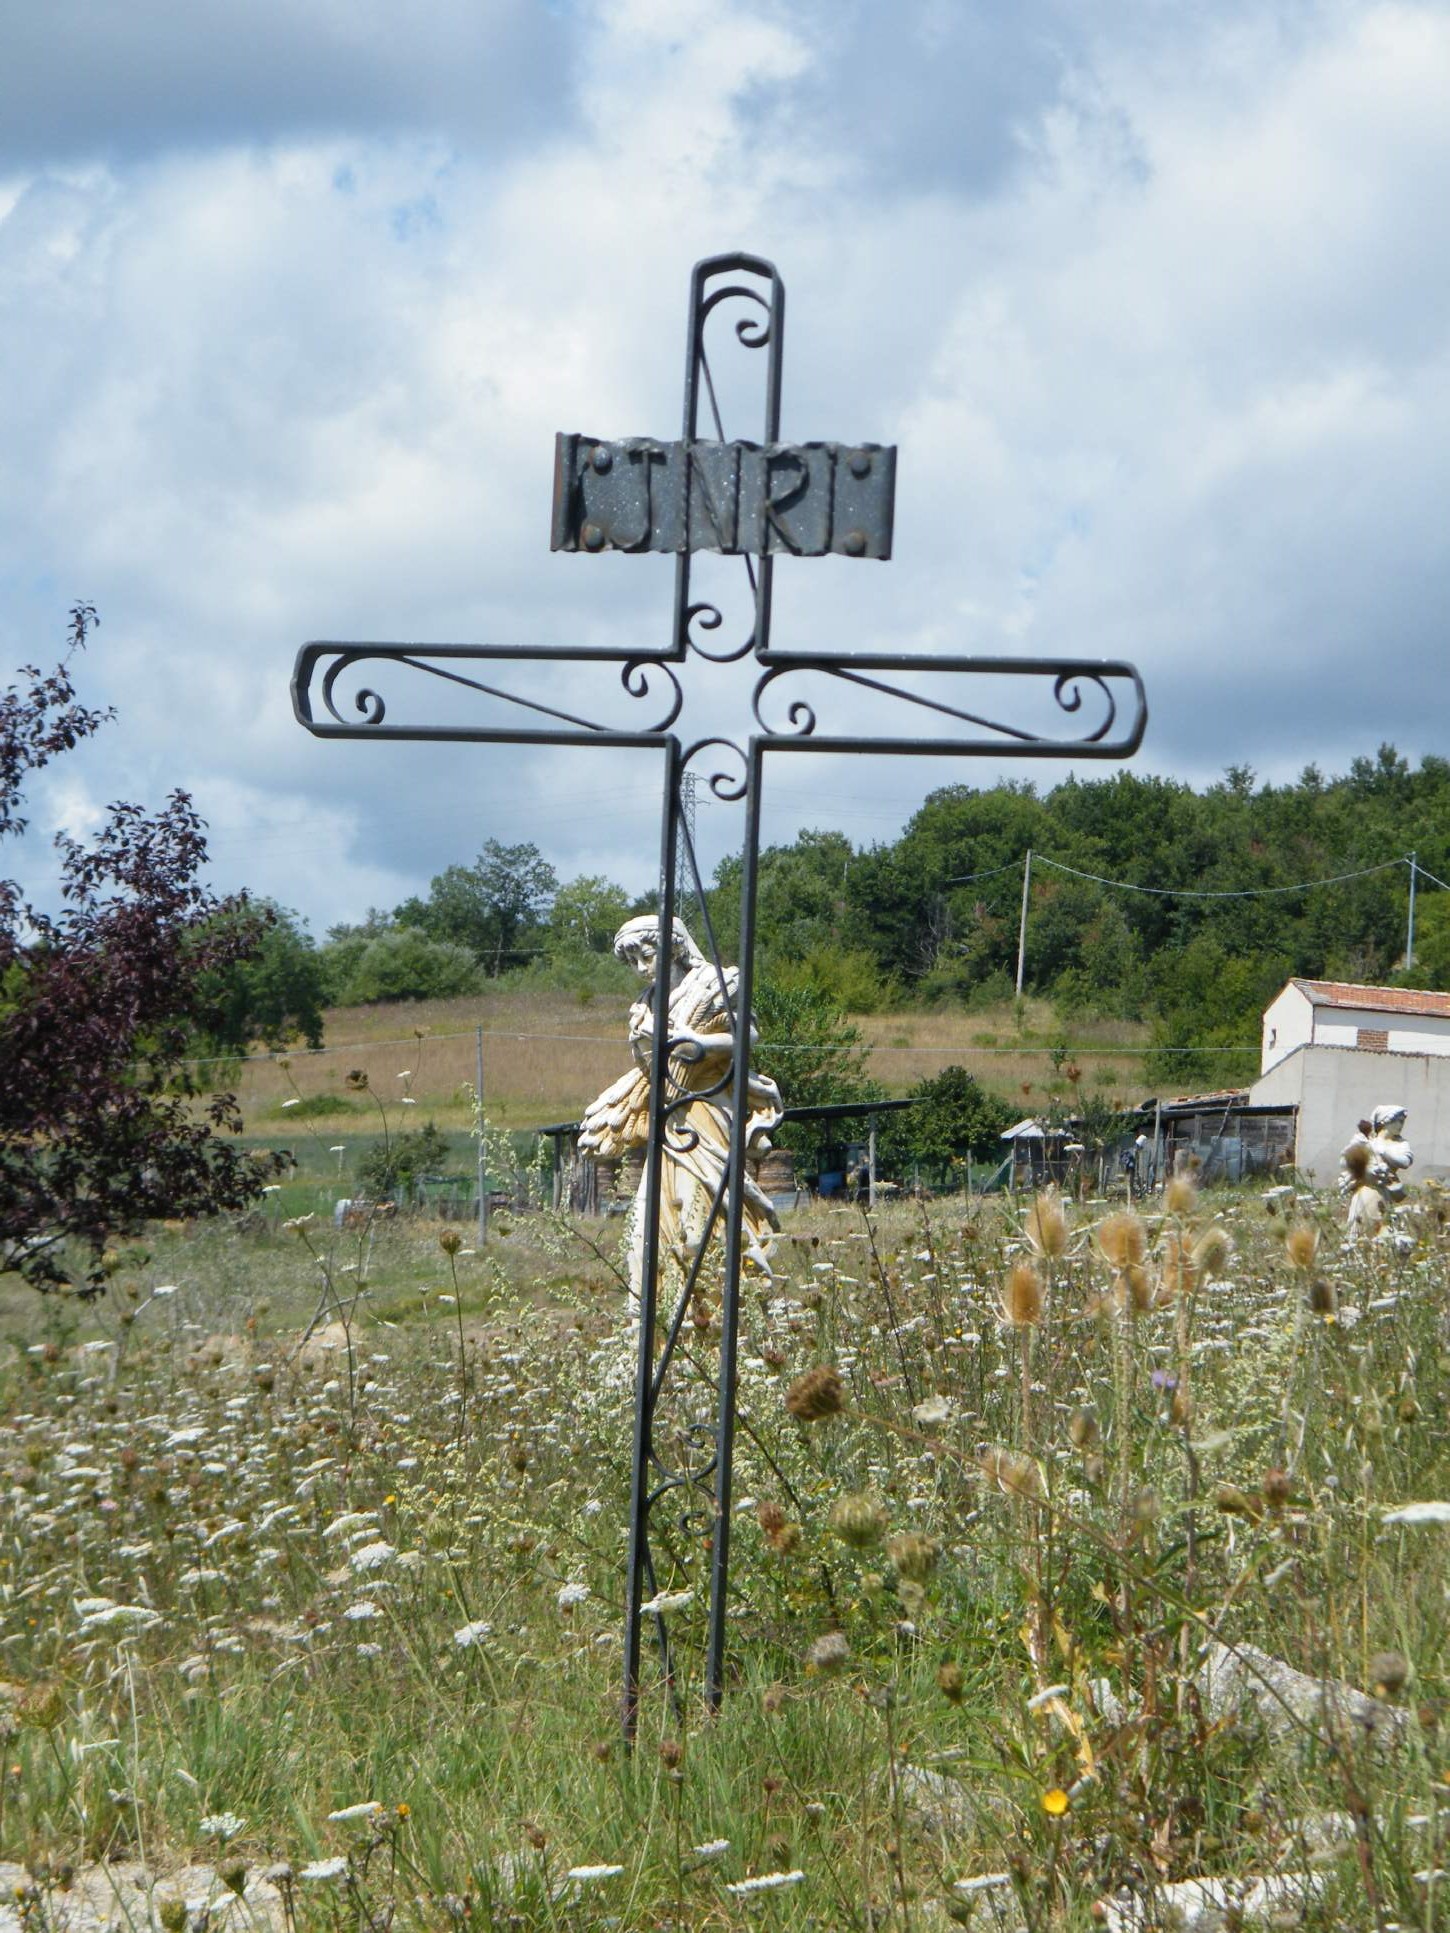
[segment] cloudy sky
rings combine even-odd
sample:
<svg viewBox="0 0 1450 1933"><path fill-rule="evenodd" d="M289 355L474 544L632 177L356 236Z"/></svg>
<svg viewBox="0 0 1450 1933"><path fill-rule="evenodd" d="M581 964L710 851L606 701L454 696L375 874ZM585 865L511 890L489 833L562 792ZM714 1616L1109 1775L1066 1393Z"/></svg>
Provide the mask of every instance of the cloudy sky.
<svg viewBox="0 0 1450 1933"><path fill-rule="evenodd" d="M490 837L535 840L559 867L648 884L656 839L654 772L636 755L321 744L295 725L286 692L294 650L308 636L656 644L667 632L670 570L664 559L551 556L548 541L553 432L676 433L687 273L695 257L742 246L777 260L790 290L784 434L898 444L896 558L885 565L829 560L780 571L779 646L1121 655L1139 662L1153 711L1140 766L1203 781L1235 761L1287 778L1311 758L1332 769L1390 737L1409 753L1450 752L1443 637L1450 603L1450 223L1450 8L1340 0L1021 0L417 0L405 10L381 0L0 0L0 645L8 666L55 657L72 600L93 599L103 622L83 668L87 697L117 705L120 721L34 796L36 830L84 829L107 799L190 789L211 825L218 885L248 884L327 924L394 901ZM772 779L769 836L834 824L859 841L892 837L929 784L996 777L994 768L796 760ZM735 821L717 805L701 815L707 852L724 850ZM37 885L54 866L43 850L23 855Z"/></svg>

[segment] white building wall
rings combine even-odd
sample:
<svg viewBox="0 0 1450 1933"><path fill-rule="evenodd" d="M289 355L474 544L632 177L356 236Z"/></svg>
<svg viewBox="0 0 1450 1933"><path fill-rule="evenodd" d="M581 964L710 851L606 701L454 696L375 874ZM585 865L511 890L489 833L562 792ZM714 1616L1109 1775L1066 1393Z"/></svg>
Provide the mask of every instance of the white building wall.
<svg viewBox="0 0 1450 1933"><path fill-rule="evenodd" d="M1450 1018L1399 1014L1373 1008L1358 1009L1335 1006L1314 1007L1312 1041L1317 1045L1357 1047L1361 1030L1387 1033L1389 1052L1450 1055Z"/></svg>
<svg viewBox="0 0 1450 1933"><path fill-rule="evenodd" d="M1422 1180L1428 1175L1450 1175L1450 1055L1443 1050L1425 1053L1370 1053L1354 1047L1315 1043L1297 1050L1259 1078L1249 1093L1252 1105L1292 1103L1299 1107L1295 1165L1318 1186L1332 1186L1339 1172L1339 1154L1361 1118L1367 1118L1377 1105L1394 1103L1407 1109L1405 1135L1416 1157L1410 1180Z"/></svg>
<svg viewBox="0 0 1450 1933"><path fill-rule="evenodd" d="M1262 1027L1261 1072L1266 1072L1298 1047L1308 1044L1313 1037L1314 1010L1307 996L1290 982L1264 1011Z"/></svg>

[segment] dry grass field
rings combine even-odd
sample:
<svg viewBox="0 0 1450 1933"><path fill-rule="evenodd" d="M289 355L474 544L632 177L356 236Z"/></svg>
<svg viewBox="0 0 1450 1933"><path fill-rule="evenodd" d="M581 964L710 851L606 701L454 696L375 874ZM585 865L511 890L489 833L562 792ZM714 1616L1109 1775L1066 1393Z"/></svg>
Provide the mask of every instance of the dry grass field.
<svg viewBox="0 0 1450 1933"><path fill-rule="evenodd" d="M435 1933L442 1928L647 1933L921 1933L963 1924L990 1933L1445 1929L1449 1862L1450 1210L1426 1188L1384 1242L1346 1248L1339 1202L1282 1190L1201 1197L1181 1182L1140 1218L1094 1202L813 1210L789 1221L772 1286L744 1297L727 1700L713 1719L698 1694L713 1519L705 1491L668 1493L654 1514L654 1555L677 1665L674 1700L650 1651L639 1744L626 1752L617 1720L630 1395L616 1224L577 1231L541 1213L510 1216L482 1254L425 1218L340 1235L326 1217L157 1229L120 1253L103 1303L19 1300L2 1323L0 1460L0 1924L19 1933ZM657 1420L663 1455L686 1460L713 1399L718 1282L708 1282Z"/></svg>
<svg viewBox="0 0 1450 1933"><path fill-rule="evenodd" d="M327 1013L325 1049L249 1061L237 1086L250 1133L286 1120L285 1100L335 1097L335 1115L316 1114L320 1133L372 1108L366 1098L348 1090L347 1077L356 1068L367 1072L371 1089L393 1107L406 1095L442 1126L464 1127L470 1117L465 1089L475 1080L477 1026L484 1027L484 1091L489 1118L501 1127L519 1128L576 1118L581 1108L625 1068L626 995L590 996L507 988L472 998L336 1009ZM1028 1001L1019 1026L1011 1005L977 1012L914 1012L868 1015L857 1018L870 1050L870 1071L894 1094L950 1064L965 1065L985 1084L1031 1110L1041 1107L1059 1079L1048 1050L1064 1033L1047 1003ZM1136 1098L1143 1030L1127 1022L1078 1022L1065 1034L1087 1089L1100 1085L1127 1098Z"/></svg>

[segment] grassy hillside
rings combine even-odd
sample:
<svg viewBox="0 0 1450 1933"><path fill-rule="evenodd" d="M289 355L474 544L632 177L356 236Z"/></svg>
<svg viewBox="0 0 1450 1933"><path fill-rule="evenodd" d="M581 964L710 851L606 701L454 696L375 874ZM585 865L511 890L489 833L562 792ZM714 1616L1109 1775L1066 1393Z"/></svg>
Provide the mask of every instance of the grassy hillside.
<svg viewBox="0 0 1450 1933"><path fill-rule="evenodd" d="M247 1062L237 1083L249 1133L287 1124L294 1135L304 1122L320 1134L351 1125L364 1132L379 1121L378 1100L397 1119L405 1097L417 1104L406 1113L461 1128L469 1119L465 1089L476 1077L476 1027L484 1027L484 1090L489 1117L507 1127L526 1127L571 1118L626 1067L627 997L510 990L459 999L332 1009L327 1013L325 1049ZM1051 1088L1067 1086L1052 1064L1051 1048L1066 1039L1086 1091L1099 1086L1128 1097L1137 1093L1143 1028L1125 1021L1076 1023L1067 1036L1045 1001L1027 1001L1020 1024L1011 1005L976 1011L905 1012L861 1016L857 1022L870 1045L870 1072L895 1094L951 1063L965 1065L985 1084L1031 1109L1044 1106ZM370 1088L362 1094L348 1086L348 1075L365 1070ZM300 1098L304 1108L283 1107Z"/></svg>

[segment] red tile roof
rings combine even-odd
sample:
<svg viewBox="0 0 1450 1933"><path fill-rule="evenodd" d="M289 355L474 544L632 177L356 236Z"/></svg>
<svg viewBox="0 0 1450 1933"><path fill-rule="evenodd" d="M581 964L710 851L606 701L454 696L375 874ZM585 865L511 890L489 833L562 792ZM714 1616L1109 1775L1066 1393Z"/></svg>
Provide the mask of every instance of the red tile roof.
<svg viewBox="0 0 1450 1933"><path fill-rule="evenodd" d="M1295 978L1291 983L1305 994L1313 1005L1350 1008L1362 1010L1425 1017L1450 1018L1450 992L1371 986Z"/></svg>

